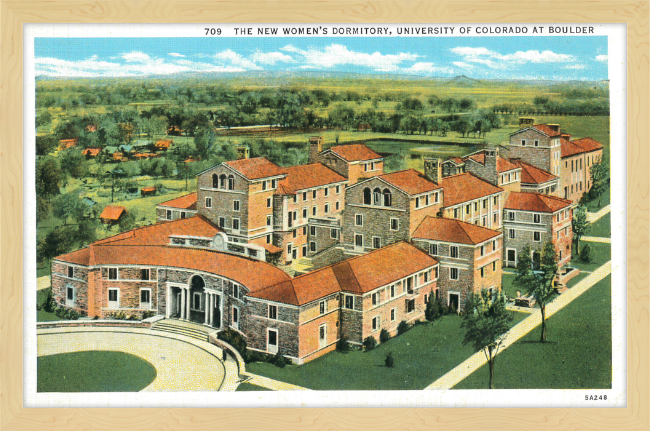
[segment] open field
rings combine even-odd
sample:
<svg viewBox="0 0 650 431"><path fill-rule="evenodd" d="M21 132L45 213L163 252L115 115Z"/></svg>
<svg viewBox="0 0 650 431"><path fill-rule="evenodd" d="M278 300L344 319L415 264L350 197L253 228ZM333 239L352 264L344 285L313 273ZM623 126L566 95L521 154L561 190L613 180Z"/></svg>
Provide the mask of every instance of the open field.
<svg viewBox="0 0 650 431"><path fill-rule="evenodd" d="M612 377L611 298L611 275L596 284L560 311L548 319L548 341L544 344L539 342L541 328L536 328L498 356L495 363L494 384L495 389L594 389L611 387ZM486 364L457 385L453 389L488 389L489 369Z"/></svg>
<svg viewBox="0 0 650 431"><path fill-rule="evenodd" d="M611 235L611 213L608 213L595 222L591 224L589 229L587 233L588 236L601 237L609 238ZM582 244L585 245L584 241Z"/></svg>
<svg viewBox="0 0 650 431"><path fill-rule="evenodd" d="M332 352L301 366L289 365L282 369L268 363L248 363L246 371L312 389L329 390L421 390L460 363L473 353L471 347L462 345L464 332L461 326L462 318L454 315L444 316L434 322L417 325L407 332L396 337L368 352L353 350L347 353ZM390 352L394 357L394 368L384 367L384 358ZM513 326L529 314L513 312Z"/></svg>

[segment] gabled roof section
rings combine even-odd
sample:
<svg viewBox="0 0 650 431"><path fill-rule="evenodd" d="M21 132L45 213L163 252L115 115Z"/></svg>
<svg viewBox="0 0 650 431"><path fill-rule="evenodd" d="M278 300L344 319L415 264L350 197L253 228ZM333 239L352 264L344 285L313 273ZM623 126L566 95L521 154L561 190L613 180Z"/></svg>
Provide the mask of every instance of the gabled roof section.
<svg viewBox="0 0 650 431"><path fill-rule="evenodd" d="M521 168L521 182L528 184L543 184L558 179L558 177L544 170L532 165L525 162L520 159L511 159L510 162L515 165Z"/></svg>
<svg viewBox="0 0 650 431"><path fill-rule="evenodd" d="M410 195L416 195L430 191L436 190L441 188L441 186L425 178L423 174L413 169L410 169L379 175L379 178Z"/></svg>
<svg viewBox="0 0 650 431"><path fill-rule="evenodd" d="M504 191L501 187L495 186L470 173L461 173L459 174L450 176L440 179L439 184L444 189L443 196L444 207L447 207L481 198Z"/></svg>
<svg viewBox="0 0 650 431"><path fill-rule="evenodd" d="M561 136L561 133L557 131L545 124L538 124L534 125L520 129L510 134L510 136L520 133L526 130L533 129L549 137L554 137Z"/></svg>
<svg viewBox="0 0 650 431"><path fill-rule="evenodd" d="M443 164L448 163L452 163L455 165L460 165L464 164L464 160L460 157L456 156L452 156L441 163Z"/></svg>
<svg viewBox="0 0 650 431"><path fill-rule="evenodd" d="M438 241L471 245L476 245L501 235L501 232L472 224L453 219L430 217L426 217L413 234L414 239L418 238L423 239Z"/></svg>
<svg viewBox="0 0 650 431"><path fill-rule="evenodd" d="M583 148L575 144L575 143L562 138L560 139L561 149L561 158L569 157L585 152Z"/></svg>
<svg viewBox="0 0 650 431"><path fill-rule="evenodd" d="M55 259L66 262L85 266L89 266L90 254L90 250L88 246L79 250L74 251L57 257Z"/></svg>
<svg viewBox="0 0 650 431"><path fill-rule="evenodd" d="M181 209L192 210L197 210L197 194L198 193L195 192L167 201L158 204L158 206L162 206Z"/></svg>
<svg viewBox="0 0 650 431"><path fill-rule="evenodd" d="M570 207L572 205L572 201L553 196L538 193L524 192L511 192L507 198L504 209L551 213Z"/></svg>
<svg viewBox="0 0 650 431"><path fill-rule="evenodd" d="M603 145L597 141L593 139L588 137L584 137L576 140L570 141L575 145L580 147L586 152L601 150L603 149Z"/></svg>
<svg viewBox="0 0 650 431"><path fill-rule="evenodd" d="M101 219L115 220L119 220L123 213L126 213L126 208L123 206L107 205L102 212L100 216Z"/></svg>
<svg viewBox="0 0 650 431"><path fill-rule="evenodd" d="M321 163L312 163L314 164L301 165L285 168L283 172L288 175L280 181L278 189L278 194L294 194L298 191L320 186L347 181L347 179Z"/></svg>
<svg viewBox="0 0 650 431"><path fill-rule="evenodd" d="M509 162L507 159L497 155L496 158L496 162L497 172L501 173L517 169L519 167ZM468 159L472 160L485 166L485 152L480 152L482 153L477 153L466 157L465 160Z"/></svg>
<svg viewBox="0 0 650 431"><path fill-rule="evenodd" d="M258 158L243 159L223 162L223 164L231 168L249 180L253 180L276 176L282 175L284 173L282 168L263 157L256 157Z"/></svg>
<svg viewBox="0 0 650 431"><path fill-rule="evenodd" d="M343 145L333 146L323 151L323 152L330 151L336 154L344 160L349 162L382 159L383 157L362 143L354 143Z"/></svg>

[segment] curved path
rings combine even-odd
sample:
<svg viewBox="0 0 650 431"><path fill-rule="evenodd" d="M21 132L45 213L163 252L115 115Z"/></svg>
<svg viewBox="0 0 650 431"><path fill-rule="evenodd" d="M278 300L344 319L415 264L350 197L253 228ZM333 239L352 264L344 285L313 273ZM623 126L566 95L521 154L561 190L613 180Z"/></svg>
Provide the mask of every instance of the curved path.
<svg viewBox="0 0 650 431"><path fill-rule="evenodd" d="M38 329L38 356L50 355L82 351L99 350L119 351L135 355L149 362L155 367L157 375L153 382L142 391L234 391L239 383L237 364L229 355L225 362L221 361L222 350L218 347L206 342L179 335L172 335L153 333L148 329L135 328L85 327L70 327L64 328Z"/></svg>

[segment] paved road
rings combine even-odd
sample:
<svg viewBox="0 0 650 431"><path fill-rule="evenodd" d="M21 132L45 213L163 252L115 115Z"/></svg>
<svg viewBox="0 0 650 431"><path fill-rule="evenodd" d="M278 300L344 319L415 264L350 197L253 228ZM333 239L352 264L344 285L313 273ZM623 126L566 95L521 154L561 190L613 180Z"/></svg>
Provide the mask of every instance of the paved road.
<svg viewBox="0 0 650 431"><path fill-rule="evenodd" d="M573 287L564 292L546 307L546 312L547 318L551 316L564 307L599 281L611 273L611 261L609 261L579 282ZM476 353L446 374L425 388L425 390L444 390L452 388L487 362L484 353L481 351ZM499 353L503 351L536 327L541 324L541 311L537 309L531 315L516 325L509 331L502 347L500 348Z"/></svg>
<svg viewBox="0 0 650 431"><path fill-rule="evenodd" d="M602 208L602 209L595 213L587 212L587 220L590 224L595 222L611 211L611 204Z"/></svg>
<svg viewBox="0 0 650 431"><path fill-rule="evenodd" d="M221 349L209 343L182 336L169 337L153 335L149 329L131 328L58 328L38 330L38 356L81 351L98 350L118 351L133 354L146 360L156 368L157 375L153 382L142 391L234 391L239 383L236 363L230 357L225 363L221 361Z"/></svg>

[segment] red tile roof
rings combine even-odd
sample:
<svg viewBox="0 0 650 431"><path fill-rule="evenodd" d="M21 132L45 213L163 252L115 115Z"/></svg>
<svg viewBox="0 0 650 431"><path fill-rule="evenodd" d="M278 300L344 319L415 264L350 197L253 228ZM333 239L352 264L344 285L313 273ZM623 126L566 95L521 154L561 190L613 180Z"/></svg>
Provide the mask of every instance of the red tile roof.
<svg viewBox="0 0 650 431"><path fill-rule="evenodd" d="M345 160L349 162L380 159L383 157L362 143L357 143L355 144L349 144L329 147L330 150Z"/></svg>
<svg viewBox="0 0 650 431"><path fill-rule="evenodd" d="M250 180L258 179L275 176L282 175L284 172L282 168L263 157L259 157L257 158L243 159L224 162L224 164L228 166L241 174L246 178Z"/></svg>
<svg viewBox="0 0 650 431"><path fill-rule="evenodd" d="M507 200L504 208L506 209L539 212L553 213L568 207L572 205L572 201L556 197L538 193L522 192L511 192Z"/></svg>
<svg viewBox="0 0 650 431"><path fill-rule="evenodd" d="M562 138L560 139L561 149L561 157L563 158L568 157L585 152L583 148L577 145L571 141Z"/></svg>
<svg viewBox="0 0 650 431"><path fill-rule="evenodd" d="M195 192L167 201L158 204L158 206L162 206L176 208L180 209L197 210L197 194L198 193Z"/></svg>
<svg viewBox="0 0 650 431"><path fill-rule="evenodd" d="M403 242L399 242L360 256L354 257L324 268L311 272L252 293L251 296L283 303L295 305L303 305L340 291L358 294L362 294L428 268L438 263L435 259L410 244Z"/></svg>
<svg viewBox="0 0 650 431"><path fill-rule="evenodd" d="M122 206L107 205L102 212L99 219L115 220L119 220L123 213L126 213L126 208Z"/></svg>
<svg viewBox="0 0 650 431"><path fill-rule="evenodd" d="M510 161L515 165L521 168L521 182L531 184L542 184L557 179L558 177L544 170L527 163L519 159L511 159Z"/></svg>
<svg viewBox="0 0 650 431"><path fill-rule="evenodd" d="M312 163L314 164L301 165L285 168L283 172L288 175L279 182L278 194L294 194L298 191L320 186L346 181L346 178L320 163Z"/></svg>
<svg viewBox="0 0 650 431"><path fill-rule="evenodd" d="M92 157L95 157L100 153L102 149L97 147L91 147L84 149L82 152L83 155L88 155Z"/></svg>
<svg viewBox="0 0 650 431"><path fill-rule="evenodd" d="M501 232L472 224L453 219L430 217L426 217L413 234L413 239L417 238L456 243L474 245L481 243L501 235Z"/></svg>
<svg viewBox="0 0 650 431"><path fill-rule="evenodd" d="M586 152L601 150L603 149L603 145L597 141L588 137L583 138L571 141L573 144L577 145L582 148Z"/></svg>
<svg viewBox="0 0 650 431"><path fill-rule="evenodd" d="M450 156L447 160L444 161L446 162L450 161L458 165L465 163L461 157L454 156Z"/></svg>
<svg viewBox="0 0 650 431"><path fill-rule="evenodd" d="M498 173L501 173L513 170L519 167L514 165L507 160L497 155L497 162L496 164ZM466 157L465 159L470 159L485 166L485 153L481 152L483 153L474 154Z"/></svg>
<svg viewBox="0 0 650 431"><path fill-rule="evenodd" d="M154 146L157 148L161 149L163 148L167 149L172 143L172 141L166 140L158 140L155 144Z"/></svg>
<svg viewBox="0 0 650 431"><path fill-rule="evenodd" d="M444 188L443 197L444 207L453 206L462 203L488 196L503 191L501 187L495 186L477 177L470 173L461 173L456 175L445 177L438 183Z"/></svg>
<svg viewBox="0 0 650 431"><path fill-rule="evenodd" d="M442 188L441 186L433 182L426 179L423 174L413 169L409 169L407 170L399 171L381 175L378 177L410 195L415 195Z"/></svg>
<svg viewBox="0 0 650 431"><path fill-rule="evenodd" d="M89 264L90 255L89 251L90 251L89 247L85 247L85 248L78 250L56 257L55 259L70 263L78 264L79 265L88 266Z"/></svg>
<svg viewBox="0 0 650 431"><path fill-rule="evenodd" d="M560 136L561 134L560 132L556 131L547 125L543 124L539 124L537 125L533 125L532 127L540 131L550 137Z"/></svg>

